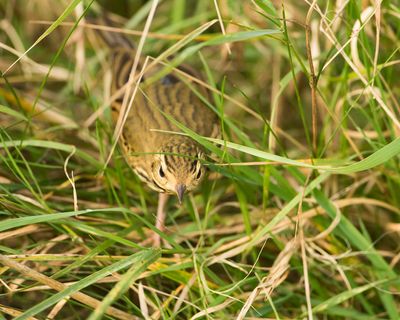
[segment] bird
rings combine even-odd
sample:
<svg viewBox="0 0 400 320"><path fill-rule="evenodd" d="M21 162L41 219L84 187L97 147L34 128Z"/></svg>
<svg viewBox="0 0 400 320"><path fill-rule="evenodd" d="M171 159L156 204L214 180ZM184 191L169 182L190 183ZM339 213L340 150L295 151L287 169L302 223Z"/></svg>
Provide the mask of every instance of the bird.
<svg viewBox="0 0 400 320"><path fill-rule="evenodd" d="M180 76L177 72L173 70L158 80L146 85L142 85L147 76L145 72L128 113L119 138L119 143L126 161L138 178L150 188L159 193L158 205L156 219L156 228L161 231L165 230L166 206L168 195L175 194L181 204L185 193L195 190L206 176L206 170L203 163L206 158L206 153L203 147L189 136L180 134L170 134L181 130L169 118L173 119L189 129L202 136L216 138L221 133L217 114L204 103ZM115 94L128 83L136 52L136 48L133 42L123 33L95 30L111 52L111 63L112 75L111 94ZM123 102L123 93L114 100L111 106L112 114L115 124L120 116ZM202 79L200 75L189 66L181 65L176 68L196 78ZM210 101L210 95L204 88L192 82L191 84ZM160 235L155 231L152 241L153 245L159 247L161 243ZM102 18L102 25L111 25L110 20ZM139 60L143 62L143 57Z"/></svg>

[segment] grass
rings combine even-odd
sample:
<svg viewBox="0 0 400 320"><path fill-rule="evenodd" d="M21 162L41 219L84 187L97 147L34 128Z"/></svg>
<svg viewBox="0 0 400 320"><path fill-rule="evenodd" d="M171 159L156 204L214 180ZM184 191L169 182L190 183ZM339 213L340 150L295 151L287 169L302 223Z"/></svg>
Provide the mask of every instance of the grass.
<svg viewBox="0 0 400 320"><path fill-rule="evenodd" d="M235 1L122 1L114 2L33 0L21 7L12 1L1 3L0 60L0 273L0 319L393 319L400 319L399 279L400 183L399 156L400 150L399 1L380 1L370 7L367 1L330 2L318 1ZM150 247L148 239L154 228L157 194L144 187L126 164L117 146L112 153L114 129L110 116L107 63L107 51L97 44L91 33L77 23L86 16L105 10L110 11L122 27L116 31L131 33L136 44L143 40L143 55L151 55L147 67L160 63L166 68L146 81L156 81L166 72L184 62L201 71L205 79L193 79L209 89L213 99L204 102L219 115L223 134L220 140L206 139L177 123L181 130L213 153L210 178L180 206L175 198L168 202L167 231L161 233L165 245L160 249Z"/></svg>

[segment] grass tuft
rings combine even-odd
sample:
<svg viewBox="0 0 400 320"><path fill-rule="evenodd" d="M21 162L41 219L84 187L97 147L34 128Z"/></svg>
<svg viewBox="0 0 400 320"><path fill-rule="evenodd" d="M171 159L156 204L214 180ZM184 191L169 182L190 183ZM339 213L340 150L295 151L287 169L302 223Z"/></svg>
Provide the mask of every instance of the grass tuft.
<svg viewBox="0 0 400 320"><path fill-rule="evenodd" d="M23 5L15 1L0 1L0 72L0 319L281 319L400 319L399 281L400 181L399 1L184 1L74 1L32 0ZM210 169L209 179L180 206L175 198L169 201L166 231L154 229L158 195L144 187L126 164L115 142L124 121L123 114L116 128L111 121L110 77L107 50L97 44L90 29L103 27L85 21L85 17L98 15L105 10L115 23L109 31L125 33L139 46L147 64L132 73L132 83L145 74L145 81L132 90L153 83L184 62L204 74L201 80L179 68L176 72L220 119L222 133L219 140L200 136L169 117L181 131L199 142L213 155L203 163ZM165 244L162 249L151 248L149 238L157 231ZM209 90L209 100L198 87ZM132 92L126 94L126 108Z"/></svg>

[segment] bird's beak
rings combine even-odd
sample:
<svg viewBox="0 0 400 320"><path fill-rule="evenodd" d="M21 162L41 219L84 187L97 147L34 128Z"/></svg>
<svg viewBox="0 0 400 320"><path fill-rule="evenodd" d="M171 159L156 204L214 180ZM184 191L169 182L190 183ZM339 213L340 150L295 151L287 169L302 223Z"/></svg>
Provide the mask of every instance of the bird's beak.
<svg viewBox="0 0 400 320"><path fill-rule="evenodd" d="M176 187L176 192L178 199L178 200L181 205L183 197L183 196L186 190L186 186L183 184L178 184Z"/></svg>

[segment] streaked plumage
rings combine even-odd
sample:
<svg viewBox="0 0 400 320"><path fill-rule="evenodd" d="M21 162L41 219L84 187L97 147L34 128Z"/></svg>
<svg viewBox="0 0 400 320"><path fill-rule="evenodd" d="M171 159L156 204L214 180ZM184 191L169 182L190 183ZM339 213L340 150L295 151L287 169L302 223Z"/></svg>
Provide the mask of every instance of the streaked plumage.
<svg viewBox="0 0 400 320"><path fill-rule="evenodd" d="M182 131L166 118L162 113L169 115L188 128L203 136L215 137L219 134L218 118L182 80L174 72L147 86L141 86L141 90L137 91L134 102L129 112L120 138L120 142L128 163L139 177L150 187L159 192L176 193L181 200L183 192L193 190L200 182L205 174L200 160L204 158L202 146L187 136L164 133L152 130L174 131L178 132ZM127 83L136 53L131 41L121 34L101 31L102 38L110 48L112 53L112 70L113 74L112 95ZM116 120L120 112L123 95L112 104L113 116ZM207 97L207 92L202 88L192 83L203 95ZM189 68L183 66L182 70L188 72Z"/></svg>

